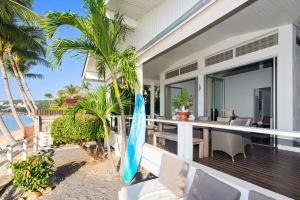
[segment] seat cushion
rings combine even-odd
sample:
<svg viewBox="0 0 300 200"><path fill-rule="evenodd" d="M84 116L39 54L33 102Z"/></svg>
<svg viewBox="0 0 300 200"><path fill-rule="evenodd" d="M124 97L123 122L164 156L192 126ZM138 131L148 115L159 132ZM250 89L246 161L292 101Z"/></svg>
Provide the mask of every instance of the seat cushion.
<svg viewBox="0 0 300 200"><path fill-rule="evenodd" d="M237 200L240 198L241 192L236 189L230 186L211 176L199 169L197 169L195 173L194 179L187 197L188 200Z"/></svg>
<svg viewBox="0 0 300 200"><path fill-rule="evenodd" d="M276 200L272 198L262 194L255 191L251 191L249 192L249 196L248 200Z"/></svg>
<svg viewBox="0 0 300 200"><path fill-rule="evenodd" d="M119 198L123 200L172 200L176 200L181 199L157 180L159 179L152 179L154 180L150 180L136 184L132 185L122 188Z"/></svg>
<svg viewBox="0 0 300 200"><path fill-rule="evenodd" d="M222 117L218 117L217 120L219 122L229 123L230 122L230 118Z"/></svg>
<svg viewBox="0 0 300 200"><path fill-rule="evenodd" d="M187 181L188 165L185 161L177 159L176 158L169 155L164 154L162 157L161 166L159 176L159 181L166 187L179 197L183 196L185 186Z"/></svg>
<svg viewBox="0 0 300 200"><path fill-rule="evenodd" d="M246 126L247 120L248 119L234 119L236 120L232 120L230 123L230 125L241 126Z"/></svg>

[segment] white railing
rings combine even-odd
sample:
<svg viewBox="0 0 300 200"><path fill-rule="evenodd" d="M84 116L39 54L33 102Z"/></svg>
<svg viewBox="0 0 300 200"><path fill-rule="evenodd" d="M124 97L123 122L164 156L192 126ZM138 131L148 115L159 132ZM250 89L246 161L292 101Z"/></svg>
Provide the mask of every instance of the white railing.
<svg viewBox="0 0 300 200"><path fill-rule="evenodd" d="M25 139L18 141L14 144L13 145L9 145L4 149L0 151L0 155L5 155L6 157L5 161L0 162L0 167L1 167L10 162L14 162L15 159L19 159L26 160L28 156L28 148L30 143L33 139L33 146L32 144L33 149L33 153L36 153L41 150L45 149L49 149L52 142L48 140L50 139L46 137L41 134L42 135L37 135L29 137ZM7 174L11 174L12 173L11 169L7 169Z"/></svg>
<svg viewBox="0 0 300 200"><path fill-rule="evenodd" d="M147 124L161 123L166 124L170 124L177 127L177 152L178 156L186 160L190 163L192 169L195 171L195 169L201 169L213 176L234 187L241 191L241 200L248 200L248 195L250 190L254 190L266 195L274 197L276 199L291 199L287 197L238 178L222 172L199 163L193 161L193 128L198 127L203 128L203 136L206 129L207 133L209 129L219 129L231 131L237 131L242 132L246 135L252 133L256 133L281 137L300 138L300 132L279 130L260 128L239 126L225 125L201 122L191 121L187 121L187 122L170 120L158 119L152 119L147 117ZM143 147L143 151L141 163L141 167L142 167L150 172L155 175L158 176L160 168L162 154L173 154L149 144L145 144ZM120 127L120 116L113 116L112 118L116 120L111 124L115 127ZM132 119L132 117L126 117L128 127ZM188 184L190 188L191 182L192 178L188 178ZM115 133L118 134L118 131ZM121 149L117 149L118 151Z"/></svg>
<svg viewBox="0 0 300 200"><path fill-rule="evenodd" d="M282 130L261 128L240 126L225 125L219 124L201 122L193 121L180 121L161 119L151 119L150 116L147 116L147 125L157 123L169 124L177 126L177 152L178 156L188 160L193 160L193 128L196 127L203 128L203 132L208 134L209 129L221 129L231 131L237 131L242 132L245 136L250 134L255 133L263 134L273 136L277 136L280 138L300 138L300 132L294 131L286 131ZM120 120L120 116L113 116L111 121L114 121L111 125L114 127L117 126L118 130L117 133L119 132ZM204 157L208 157L208 151L205 151L205 149L210 149L207 146L209 142L208 140L207 134L204 134ZM129 127L132 119L132 116L127 116L126 118ZM115 121L119 122L116 126ZM115 150L120 151L119 147ZM117 120L113 120L114 119L119 119ZM117 140L120 141L120 138Z"/></svg>

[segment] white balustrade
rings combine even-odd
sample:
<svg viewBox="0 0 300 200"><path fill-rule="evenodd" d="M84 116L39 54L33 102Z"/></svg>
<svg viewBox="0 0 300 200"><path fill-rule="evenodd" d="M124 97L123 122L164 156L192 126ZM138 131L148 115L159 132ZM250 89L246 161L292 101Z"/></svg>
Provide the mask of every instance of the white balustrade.
<svg viewBox="0 0 300 200"><path fill-rule="evenodd" d="M193 126L189 124L182 123L178 123L178 129L177 127L178 132L177 137L178 137L177 142L177 152L178 156L187 160L193 160Z"/></svg>
<svg viewBox="0 0 300 200"><path fill-rule="evenodd" d="M8 146L7 149L7 154L6 152L7 157L7 161L9 162L13 162L13 147L12 146ZM7 169L7 174L12 174L12 169L10 168Z"/></svg>
<svg viewBox="0 0 300 200"><path fill-rule="evenodd" d="M23 140L22 149L22 159L25 160L27 159L27 140L25 139Z"/></svg>

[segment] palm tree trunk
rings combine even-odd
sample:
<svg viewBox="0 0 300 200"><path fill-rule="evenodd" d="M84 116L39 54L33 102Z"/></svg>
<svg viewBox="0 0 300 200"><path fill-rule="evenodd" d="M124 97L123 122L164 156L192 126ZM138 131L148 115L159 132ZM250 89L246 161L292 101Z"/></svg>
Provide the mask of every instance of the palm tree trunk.
<svg viewBox="0 0 300 200"><path fill-rule="evenodd" d="M9 142L9 144L12 144L16 142L15 138L14 138L5 124L1 115L0 116L0 129L2 133L4 136L8 136Z"/></svg>
<svg viewBox="0 0 300 200"><path fill-rule="evenodd" d="M28 113L28 114L33 115L34 113L34 109L31 103L26 94L22 84L20 78L19 74L16 69L16 65L13 59L13 54L12 56L11 52L8 52L9 56L9 58L11 65L12 68L20 91L23 103L24 104L26 109Z"/></svg>
<svg viewBox="0 0 300 200"><path fill-rule="evenodd" d="M1 55L0 56L0 66L2 73L3 80L4 82L5 90L8 100L12 113L18 125L24 134L24 126L21 121L19 116L16 111L15 107L13 103L13 99L10 88L9 82L7 76L6 68L4 64L3 54Z"/></svg>
<svg viewBox="0 0 300 200"><path fill-rule="evenodd" d="M30 90L26 81L23 75L23 74L20 69L18 65L16 65L16 67L18 74L19 74L25 88L25 90L34 108L34 110L38 110L38 108L35 102L35 100L34 100Z"/></svg>
<svg viewBox="0 0 300 200"><path fill-rule="evenodd" d="M113 86L116 98L117 101L120 108L121 120L121 135L122 139L121 154L121 161L120 168L119 173L120 171L121 176L123 176L124 164L124 163L126 152L127 137L126 136L126 125L125 118L124 109L123 105L121 101L121 97L118 85L116 80L113 81Z"/></svg>
<svg viewBox="0 0 300 200"><path fill-rule="evenodd" d="M107 126L107 125L106 121L103 122L104 126L104 132L107 145L108 153L109 158L112 165L115 170L116 170L116 168L112 154L110 146L110 140L108 131Z"/></svg>

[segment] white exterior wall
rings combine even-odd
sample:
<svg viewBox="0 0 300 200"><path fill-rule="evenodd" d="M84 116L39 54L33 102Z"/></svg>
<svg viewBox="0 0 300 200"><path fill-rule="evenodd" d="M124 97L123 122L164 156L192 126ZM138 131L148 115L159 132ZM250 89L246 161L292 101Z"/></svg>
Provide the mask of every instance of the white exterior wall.
<svg viewBox="0 0 300 200"><path fill-rule="evenodd" d="M278 129L287 130L293 130L293 75L292 77L293 69L293 49L295 29L293 25L291 24L271 29L264 30L243 35L233 37L218 43L205 49L195 53L183 59L179 60L169 67L160 75L161 101L161 115L164 115L164 85L196 77L198 78L199 89L198 94L198 116L204 115L204 76L211 73L228 69L270 58L277 56L278 60L278 64L277 68L278 72L277 77L277 113ZM223 62L207 67L204 66L205 58L211 55L240 45L276 32L279 34L279 44L275 46L258 51ZM183 65L196 61L198 62L198 71L196 72L188 73L178 77L166 80L164 78L164 73Z"/></svg>
<svg viewBox="0 0 300 200"><path fill-rule="evenodd" d="M300 131L300 123L296 123L300 121L300 97L299 99L300 93L300 46L296 45L295 46L295 63L293 72L294 78L294 92L293 90L294 98L294 130L299 131ZM297 31L297 36L300 37L300 32L299 27Z"/></svg>
<svg viewBox="0 0 300 200"><path fill-rule="evenodd" d="M196 4L200 0L165 0L159 5L155 8L146 14L140 19L138 21L138 28L132 33L128 36L127 41L138 49L142 48L144 45L152 39L163 30Z"/></svg>
<svg viewBox="0 0 300 200"><path fill-rule="evenodd" d="M225 82L225 109L230 110L234 110L235 114L240 117L254 117L254 89L259 88L272 87L272 68L266 68L268 69L259 70L232 76L224 78Z"/></svg>

